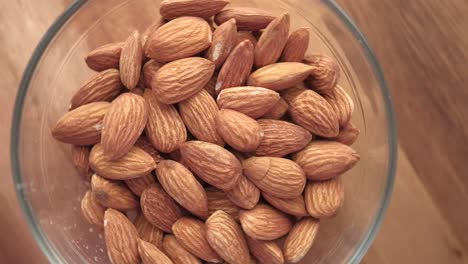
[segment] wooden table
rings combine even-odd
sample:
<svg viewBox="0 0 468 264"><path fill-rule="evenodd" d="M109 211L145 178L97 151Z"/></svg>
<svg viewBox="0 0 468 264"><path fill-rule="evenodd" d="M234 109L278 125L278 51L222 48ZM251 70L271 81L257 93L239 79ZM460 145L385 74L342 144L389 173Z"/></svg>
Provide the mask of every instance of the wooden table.
<svg viewBox="0 0 468 264"><path fill-rule="evenodd" d="M395 104L399 129L399 160L396 185L392 200L383 225L373 245L362 263L424 263L428 264L451 263L468 263L468 173L465 165L468 155L468 38L467 27L468 0L441 1L437 0L337 0L359 25L368 39L378 58L385 73ZM28 1L24 0L11 1L3 0L0 4L0 74L3 86L0 90L0 103L2 110L0 117L1 131L0 166L3 170L0 187L0 263L40 263L45 261L29 233L18 206L11 177L8 146L12 109L19 81L27 61L40 38L56 17L70 4L71 0Z"/></svg>

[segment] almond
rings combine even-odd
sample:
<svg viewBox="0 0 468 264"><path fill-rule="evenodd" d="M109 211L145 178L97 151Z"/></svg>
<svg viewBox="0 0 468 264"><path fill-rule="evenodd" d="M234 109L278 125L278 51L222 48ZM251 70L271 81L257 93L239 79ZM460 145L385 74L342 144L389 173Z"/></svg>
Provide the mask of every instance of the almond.
<svg viewBox="0 0 468 264"><path fill-rule="evenodd" d="M250 209L254 207L258 202L260 198L260 190L249 180L245 176L241 176L241 177L237 185L232 189L225 192L227 196L233 203L242 208L246 209Z"/></svg>
<svg viewBox="0 0 468 264"><path fill-rule="evenodd" d="M264 192L279 198L293 198L299 196L304 189L306 178L304 173L297 163L287 159L274 157L252 157L243 161L244 174L261 190Z"/></svg>
<svg viewBox="0 0 468 264"><path fill-rule="evenodd" d="M292 102L295 98L308 89L306 85L303 83L298 83L300 84L296 85L293 87L283 90L280 92L281 96L288 104Z"/></svg>
<svg viewBox="0 0 468 264"><path fill-rule="evenodd" d="M240 220L242 228L247 235L252 238L262 240L274 240L283 236L287 234L290 230L292 226L291 220L283 213L267 205L263 204L259 204L251 210L240 210Z"/></svg>
<svg viewBox="0 0 468 264"><path fill-rule="evenodd" d="M207 239L212 248L227 262L235 264L242 264L250 262L250 258L249 251L245 237L238 223L227 213L221 210L217 211L206 220L206 233Z"/></svg>
<svg viewBox="0 0 468 264"><path fill-rule="evenodd" d="M143 50L144 51L146 51L148 43L148 40L155 31L160 27L165 24L166 21L162 18L160 18L156 20L145 29L142 34L141 39Z"/></svg>
<svg viewBox="0 0 468 264"><path fill-rule="evenodd" d="M195 215L201 218L208 218L208 203L206 193L202 186L195 178L191 172L181 164L175 161L170 160L166 160L159 163L156 171L158 180L166 192L176 201L182 206Z"/></svg>
<svg viewBox="0 0 468 264"><path fill-rule="evenodd" d="M152 81L151 86L159 101L166 104L171 104L180 102L198 93L208 83L214 72L215 67L213 62L203 58L195 57L177 60L166 64L159 69L154 76Z"/></svg>
<svg viewBox="0 0 468 264"><path fill-rule="evenodd" d="M216 14L224 8L229 2L228 0L163 0L160 5L160 12L161 16L168 20L184 16L191 16L205 18L209 18Z"/></svg>
<svg viewBox="0 0 468 264"><path fill-rule="evenodd" d="M240 86L244 85L251 72L253 64L254 55L253 51L255 51L251 42L246 40L237 45L229 55L220 70L216 84L215 90L218 95L223 89L227 88Z"/></svg>
<svg viewBox="0 0 468 264"><path fill-rule="evenodd" d="M139 237L143 240L152 244L161 249L163 240L164 233L159 229L155 226L148 222L145 217L142 213L139 213L136 219L135 220L134 224L137 230Z"/></svg>
<svg viewBox="0 0 468 264"><path fill-rule="evenodd" d="M80 175L84 177L85 179L89 180L93 172L90 168L89 163L89 156L90 148L87 146L72 146L71 156L72 162L75 167Z"/></svg>
<svg viewBox="0 0 468 264"><path fill-rule="evenodd" d="M138 31L134 31L126 40L122 48L119 67L120 67L120 72L121 80L125 87L131 90L131 89L135 88L137 84L140 77L141 68L142 64L142 57L143 55L141 39L140 35Z"/></svg>
<svg viewBox="0 0 468 264"><path fill-rule="evenodd" d="M215 73L210 80L205 86L204 89L213 97L215 97L216 96L215 87L217 81L217 77L218 77Z"/></svg>
<svg viewBox="0 0 468 264"><path fill-rule="evenodd" d="M224 146L224 142L222 138L216 130L216 118L219 110L215 100L213 98L206 90L203 89L190 98L179 103L179 112L186 126L193 136L199 140Z"/></svg>
<svg viewBox="0 0 468 264"><path fill-rule="evenodd" d="M305 205L304 197L301 195L291 199L284 199L273 196L266 193L261 194L265 200L271 205L281 211L287 214L296 216L300 217L309 215L308 214Z"/></svg>
<svg viewBox="0 0 468 264"><path fill-rule="evenodd" d="M279 264L284 264L284 258L283 253L281 249L275 241L263 241L251 238L247 236L247 242L251 252L259 261L260 263Z"/></svg>
<svg viewBox="0 0 468 264"><path fill-rule="evenodd" d="M163 158L159 153L152 145L146 136L140 136L140 138L136 141L135 146L140 148L146 152L152 157L156 164L157 164L164 159Z"/></svg>
<svg viewBox="0 0 468 264"><path fill-rule="evenodd" d="M254 65L258 68L277 62L279 59L287 41L288 37L290 22L290 18L289 14L285 13L272 21L265 29L259 39L255 48L255 56Z"/></svg>
<svg viewBox="0 0 468 264"><path fill-rule="evenodd" d="M257 39L253 36L252 32L248 31L239 31L241 32L237 32L237 38L236 45L240 43L245 40L249 40L253 45L255 48L257 41Z"/></svg>
<svg viewBox="0 0 468 264"><path fill-rule="evenodd" d="M276 18L269 12L261 9L245 7L233 7L224 10L217 14L215 18L216 23L219 25L233 18L236 20L238 30L253 31L259 30L267 27L270 22Z"/></svg>
<svg viewBox="0 0 468 264"><path fill-rule="evenodd" d="M306 55L303 62L314 67L314 70L311 74L307 80L308 85L317 92L321 94L325 94L331 92L336 86L338 82L340 75L340 68L337 62L331 58L325 55L319 54L314 54L310 55Z"/></svg>
<svg viewBox="0 0 468 264"><path fill-rule="evenodd" d="M174 235L179 243L187 250L198 257L206 261L211 262L218 263L222 261L218 255L211 247L207 240L207 232L205 224L201 221L196 219L187 217L184 217L175 222L172 228Z"/></svg>
<svg viewBox="0 0 468 264"><path fill-rule="evenodd" d="M220 68L223 64L230 53L237 44L237 30L236 23L235 19L231 19L222 24L217 28L215 30L213 34L213 40L210 47L207 51L205 57L215 63L216 69Z"/></svg>
<svg viewBox="0 0 468 264"><path fill-rule="evenodd" d="M138 235L136 229L124 214L116 210L110 208L105 211L104 218L104 230L105 240L107 248L107 252L110 262L115 264L118 263L122 263L131 264L140 262L140 257L138 251Z"/></svg>
<svg viewBox="0 0 468 264"><path fill-rule="evenodd" d="M164 104L158 101L156 96L150 89L145 89L144 98L146 100L148 108L148 121L145 130L147 137L153 146L159 151L166 153L170 153L179 148L182 143L186 141L187 137L187 134L185 126L179 114L174 106Z"/></svg>
<svg viewBox="0 0 468 264"><path fill-rule="evenodd" d="M340 128L340 131L337 137L333 138L332 140L336 141L349 146L353 144L357 139L361 131L350 122L349 123L344 126L345 127Z"/></svg>
<svg viewBox="0 0 468 264"><path fill-rule="evenodd" d="M123 42L119 42L117 43L113 43L104 45L97 48L92 51L85 57L85 61L88 67L96 71L101 71L113 68L117 69L119 68L119 64Z"/></svg>
<svg viewBox="0 0 468 264"><path fill-rule="evenodd" d="M84 217L87 221L89 223L93 225L101 226L102 228L103 224L104 216L105 209L97 200L91 191L87 191L81 201L81 209Z"/></svg>
<svg viewBox="0 0 468 264"><path fill-rule="evenodd" d="M141 258L143 264L173 264L173 262L157 247L152 244L139 239L138 244L138 251Z"/></svg>
<svg viewBox="0 0 468 264"><path fill-rule="evenodd" d="M52 134L54 138L65 143L76 145L92 145L98 143L101 139L102 121L111 103L105 102L96 102L81 106L67 113L60 118L52 129Z"/></svg>
<svg viewBox="0 0 468 264"><path fill-rule="evenodd" d="M174 263L175 264L201 264L201 261L196 257L186 250L183 247L176 239L173 235L166 235L164 238L163 243L163 247L164 251Z"/></svg>
<svg viewBox="0 0 468 264"><path fill-rule="evenodd" d="M151 35L147 41L147 46L145 52L146 56L160 62L167 62L189 57L199 53L210 47L212 39L212 35L210 26L204 19L196 17L180 17L166 23L160 27Z"/></svg>
<svg viewBox="0 0 468 264"><path fill-rule="evenodd" d="M306 52L309 45L309 30L306 28L301 28L291 33L285 45L283 52L281 56L281 61L286 62L302 62L304 58Z"/></svg>
<svg viewBox="0 0 468 264"><path fill-rule="evenodd" d="M237 183L242 173L242 166L235 156L225 149L215 144L199 141L191 141L183 144L180 148L181 155L184 161L192 171L205 181L215 187L228 190L233 188Z"/></svg>
<svg viewBox="0 0 468 264"><path fill-rule="evenodd" d="M101 72L97 74L89 81L81 87L78 91L72 98L70 104L70 109L74 109L80 106L94 102L105 101L111 101L117 97L123 87L123 86L120 80L120 74L118 70L114 69L109 69Z"/></svg>
<svg viewBox="0 0 468 264"><path fill-rule="evenodd" d="M236 220L240 219L239 218L239 209L228 197L226 193L221 190L213 188L214 187L209 187L205 189L207 194L208 202L208 215L212 215L215 211L221 210L229 214L233 218Z"/></svg>
<svg viewBox="0 0 468 264"><path fill-rule="evenodd" d="M137 147L132 147L126 155L117 160L113 161L108 160L104 154L103 148L101 144L97 144L91 149L90 156L90 167L99 175L106 178L114 180L126 180L141 177L149 174L153 170L155 169L156 165L152 157L143 150Z"/></svg>
<svg viewBox="0 0 468 264"><path fill-rule="evenodd" d="M112 182L94 174L91 179L91 187L93 195L96 199L102 206L119 210L127 210L137 208L139 204L137 199L133 193L129 189L122 185L116 182Z"/></svg>
<svg viewBox="0 0 468 264"><path fill-rule="evenodd" d="M284 254L285 258L288 263L297 263L304 258L304 257L310 249L313 244L319 228L319 221L309 217L301 220L294 225L287 237L284 244Z"/></svg>
<svg viewBox="0 0 468 264"><path fill-rule="evenodd" d="M262 67L251 74L248 80L248 86L257 86L266 88L271 89L276 91L290 88L300 83L312 72L314 68L305 64L297 62L283 62L279 63L276 63Z"/></svg>
<svg viewBox="0 0 468 264"><path fill-rule="evenodd" d="M342 182L341 177L337 177L332 179L324 181L316 182L309 182L306 187L305 192L305 201L307 210L310 215L316 218L326 218L334 216L337 212L339 208L343 205L344 199L344 186Z"/></svg>
<svg viewBox="0 0 468 264"><path fill-rule="evenodd" d="M342 174L352 168L360 158L358 153L348 146L337 142L325 141L312 141L306 148L294 155L294 161L301 166L306 174L308 179L313 180L326 180Z"/></svg>
<svg viewBox="0 0 468 264"><path fill-rule="evenodd" d="M143 74L144 82L144 88L151 88L151 83L153 78L157 71L161 68L162 64L154 60L148 60L144 65L142 70Z"/></svg>
<svg viewBox="0 0 468 264"><path fill-rule="evenodd" d="M216 128L218 132L229 145L235 149L242 152L250 152L256 150L263 138L263 132L259 124L255 120L244 114L230 109L223 109L220 110L216 119Z"/></svg>
<svg viewBox="0 0 468 264"><path fill-rule="evenodd" d="M172 231L171 227L178 219L182 217L180 209L173 199L167 194L159 184L153 184L152 186L144 190L141 196L140 201L141 208L144 215L147 220L152 224L165 232L171 233Z"/></svg>
<svg viewBox="0 0 468 264"><path fill-rule="evenodd" d="M125 182L127 186L135 195L140 196L143 191L154 183L156 182L153 175L152 174L148 174L148 175L137 178L126 180L125 181Z"/></svg>
<svg viewBox="0 0 468 264"><path fill-rule="evenodd" d="M145 127L148 117L148 112L146 103L143 97L130 93L124 93L113 101L103 120L103 126L101 139L101 143L104 150L104 154L111 160L116 160L124 156L130 150L137 140Z"/></svg>
<svg viewBox="0 0 468 264"><path fill-rule="evenodd" d="M339 132L338 118L329 103L317 93L311 90L304 90L289 103L289 112L294 122L308 130L313 134L325 137L336 137Z"/></svg>
<svg viewBox="0 0 468 264"><path fill-rule="evenodd" d="M341 86L337 85L334 90L324 95L324 97L330 105L336 114L338 118L338 120L340 127L344 127L348 123L351 118L352 114L354 110L354 104L352 98L348 94Z"/></svg>
<svg viewBox="0 0 468 264"><path fill-rule="evenodd" d="M309 131L299 126L285 121L265 119L257 120L263 132L263 137L261 142L257 149L255 150L254 155L259 156L265 156L282 157L298 151L302 149L312 140L312 136Z"/></svg>
<svg viewBox="0 0 468 264"><path fill-rule="evenodd" d="M219 108L224 109L231 109L245 114L255 119L260 117L273 108L280 98L279 94L277 92L267 89L259 87L232 87L224 90L220 92L218 96L217 101Z"/></svg>
<svg viewBox="0 0 468 264"><path fill-rule="evenodd" d="M272 119L276 120L280 119L285 115L288 110L289 106L286 101L282 98L280 98L276 104L266 113L261 117L264 119Z"/></svg>

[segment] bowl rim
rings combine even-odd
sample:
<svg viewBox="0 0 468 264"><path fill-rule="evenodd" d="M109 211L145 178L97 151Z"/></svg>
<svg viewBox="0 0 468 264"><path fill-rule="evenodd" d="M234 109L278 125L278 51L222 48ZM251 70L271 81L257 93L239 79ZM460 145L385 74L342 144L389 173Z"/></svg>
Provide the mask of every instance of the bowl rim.
<svg viewBox="0 0 468 264"><path fill-rule="evenodd" d="M20 166L18 149L19 145L19 136L17 136L20 130L24 103L26 94L31 80L37 66L43 54L50 43L63 26L88 0L76 0L70 4L60 16L54 21L40 40L27 64L22 76L15 101L11 128L10 155L13 179L16 191L17 198L29 228L36 242L43 253L51 263L63 263L62 257L58 256L52 246L43 234L41 229L34 220L32 209L25 198L26 194L22 184L22 179ZM385 106L386 113L389 144L388 153L389 161L385 188L377 215L372 226L364 236L364 238L351 257L350 262L358 264L363 258L374 240L383 220L389 204L395 180L397 157L397 131L394 111L391 100L390 92L386 83L383 73L375 56L364 36L350 17L334 0L319 0L324 4L339 17L356 39L370 64L372 69L379 84Z"/></svg>

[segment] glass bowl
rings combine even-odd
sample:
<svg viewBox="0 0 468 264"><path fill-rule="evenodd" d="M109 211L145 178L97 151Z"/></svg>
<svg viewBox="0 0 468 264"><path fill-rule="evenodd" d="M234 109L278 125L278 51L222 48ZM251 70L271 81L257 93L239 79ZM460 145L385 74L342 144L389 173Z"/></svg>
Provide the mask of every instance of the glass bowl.
<svg viewBox="0 0 468 264"><path fill-rule="evenodd" d="M159 0L108 0L104 1L75 1L54 23L40 42L27 67L17 95L12 128L11 150L13 173L19 200L32 233L43 252L52 263L107 263L107 259L102 231L85 223L80 210L80 199L89 187L76 172L70 160L70 147L53 139L50 130L58 118L66 112L71 96L94 73L87 68L83 58L91 50L103 44L124 40L134 28L142 31L159 17ZM308 27L311 33L309 51L328 54L338 61L342 70L341 84L354 99L356 107L352 121L361 131L360 137L353 147L361 154L361 161L344 178L346 193L344 206L336 217L322 222L316 242L308 255L301 263L359 263L369 247L381 222L390 197L394 179L396 156L396 139L394 118L388 91L377 63L364 38L353 23L334 1L304 0L231 0L231 6L242 5L264 8L278 15L287 11L291 16L291 28Z"/></svg>

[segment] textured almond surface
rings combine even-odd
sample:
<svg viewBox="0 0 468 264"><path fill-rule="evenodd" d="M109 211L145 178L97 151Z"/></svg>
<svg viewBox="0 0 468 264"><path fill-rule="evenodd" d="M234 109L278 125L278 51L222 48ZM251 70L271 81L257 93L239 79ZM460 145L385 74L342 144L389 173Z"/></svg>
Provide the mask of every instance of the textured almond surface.
<svg viewBox="0 0 468 264"><path fill-rule="evenodd" d="M340 127L344 127L348 123L351 118L352 114L354 110L354 104L352 98L348 94L341 86L337 85L334 90L328 93L324 96L327 101L330 105L334 111L338 118L339 123Z"/></svg>
<svg viewBox="0 0 468 264"><path fill-rule="evenodd" d="M80 175L84 177L85 179L89 180L93 172L90 167L89 164L89 158L90 148L87 146L72 146L71 157L72 162L75 167Z"/></svg>
<svg viewBox="0 0 468 264"><path fill-rule="evenodd" d="M230 109L223 109L219 111L216 120L216 128L218 132L229 145L235 149L242 152L250 152L256 150L263 138L263 132L261 126L255 120L244 114Z"/></svg>
<svg viewBox="0 0 468 264"><path fill-rule="evenodd" d="M163 249L164 251L171 260L176 264L201 264L201 261L182 246L173 235L167 235L164 237L163 244Z"/></svg>
<svg viewBox="0 0 468 264"><path fill-rule="evenodd" d="M101 141L105 156L111 160L115 160L120 158L126 154L133 146L139 137L146 125L148 117L148 112L147 105L143 97L132 93L124 93L115 99L112 103L103 120L103 125Z"/></svg>
<svg viewBox="0 0 468 264"><path fill-rule="evenodd" d="M104 217L104 230L107 252L110 262L114 264L118 263L129 264L140 263L140 257L138 251L138 235L135 227L134 226L123 213L113 209L106 209Z"/></svg>
<svg viewBox="0 0 468 264"><path fill-rule="evenodd" d="M140 199L140 203L142 211L145 217L149 222L165 232L171 233L172 231L171 226L181 217L182 217L180 209L173 199L169 196L159 184L154 184L145 190L142 194Z"/></svg>
<svg viewBox="0 0 468 264"><path fill-rule="evenodd" d="M151 88L151 83L154 76L157 71L161 68L162 64L158 62L153 60L148 60L144 65L142 70L143 74L144 82L144 87L142 88Z"/></svg>
<svg viewBox="0 0 468 264"><path fill-rule="evenodd" d="M237 183L242 173L242 166L235 156L225 149L215 144L199 141L191 141L183 144L180 149L181 155L186 165L188 165L191 170L206 182L220 189L232 189Z"/></svg>
<svg viewBox="0 0 468 264"><path fill-rule="evenodd" d="M70 109L74 109L80 106L94 102L105 101L112 101L120 92L123 86L120 80L120 72L116 69L109 69L101 72L97 74L90 80L79 89L72 98L70 103L71 103Z"/></svg>
<svg viewBox="0 0 468 264"><path fill-rule="evenodd" d="M90 145L98 143L101 139L102 121L110 106L110 103L106 102L96 102L94 103L86 104L71 111L62 116L56 123L52 129L52 134L54 138L65 143L76 145Z"/></svg>
<svg viewBox="0 0 468 264"><path fill-rule="evenodd" d="M343 205L344 199L344 186L340 177L337 177L332 179L324 181L316 182L309 182L306 187L305 192L305 201L307 210L310 215L316 218L326 218L334 216L337 212L339 208Z"/></svg>
<svg viewBox="0 0 468 264"><path fill-rule="evenodd" d="M240 219L239 218L239 207L232 202L224 191L210 187L209 187L205 189L207 194L208 202L208 210L209 210L208 214L211 215L215 212L219 210L221 210L229 214L233 218L236 220Z"/></svg>
<svg viewBox="0 0 468 264"><path fill-rule="evenodd" d="M305 55L304 63L313 66L315 68L307 80L308 85L317 92L321 94L325 94L331 92L336 86L338 82L340 75L340 68L337 62L330 57L325 55L318 54Z"/></svg>
<svg viewBox="0 0 468 264"><path fill-rule="evenodd" d="M205 223L199 220L192 218L187 217L183 217L174 224L172 228L174 235L179 243L187 250L196 256L206 261L218 263L221 262L221 259L215 251L211 247L207 240L206 229Z"/></svg>
<svg viewBox="0 0 468 264"><path fill-rule="evenodd" d="M204 86L204 90L205 90L213 97L215 97L216 96L215 87L217 80L217 74L215 73L207 84Z"/></svg>
<svg viewBox="0 0 468 264"><path fill-rule="evenodd" d="M148 175L132 179L126 180L125 181L125 182L127 186L135 195L140 196L144 189L148 188L150 186L154 183L156 182L153 175L152 174L148 174Z"/></svg>
<svg viewBox="0 0 468 264"><path fill-rule="evenodd" d="M87 191L83 197L81 201L81 209L84 217L87 221L88 223L99 226L103 226L104 215L105 209L97 200L96 198L91 191Z"/></svg>
<svg viewBox="0 0 468 264"><path fill-rule="evenodd" d="M151 155L156 164L157 164L164 159L163 158L157 150L151 144L146 136L140 136L140 138L136 141L135 146L139 147L150 155Z"/></svg>
<svg viewBox="0 0 468 264"><path fill-rule="evenodd" d="M262 87L278 91L290 88L300 83L312 72L314 68L306 64L301 63L297 62L282 62L280 63L276 63L262 67L251 74L248 80L248 85Z"/></svg>
<svg viewBox="0 0 468 264"><path fill-rule="evenodd" d="M117 182L113 182L105 179L95 174L91 177L91 189L93 194L95 198L103 207L116 209L119 210L127 210L137 208L139 204L137 198L129 189L122 185Z"/></svg>
<svg viewBox="0 0 468 264"><path fill-rule="evenodd" d="M227 196L233 203L242 208L246 209L250 209L254 207L258 203L260 196L260 191L246 176L241 176L241 177L237 185L233 189L225 191Z"/></svg>
<svg viewBox="0 0 468 264"><path fill-rule="evenodd" d="M141 37L138 31L134 31L126 40L123 45L121 54L120 59L120 74L123 85L129 89L135 88L138 82L140 77L140 73L142 65L142 59L143 53L142 48Z"/></svg>
<svg viewBox="0 0 468 264"><path fill-rule="evenodd" d="M230 215L223 211L217 211L207 219L206 224L207 231L206 232L208 241L212 248L228 263L239 264L249 263L250 259L249 251L245 237L239 225Z"/></svg>
<svg viewBox="0 0 468 264"><path fill-rule="evenodd" d="M122 47L124 43L122 41L117 43L112 43L101 46L97 48L92 51L85 57L85 61L88 67L96 71L101 71L113 68L119 68L119 63Z"/></svg>
<svg viewBox="0 0 468 264"><path fill-rule="evenodd" d="M143 264L173 264L173 262L157 247L152 244L140 239L138 242L138 251L141 257L142 261Z"/></svg>
<svg viewBox="0 0 468 264"><path fill-rule="evenodd" d="M208 83L214 72L215 67L213 62L203 58L195 57L191 57L171 62L161 67L154 76L151 85L158 101L167 104L171 104L180 102L198 93Z"/></svg>
<svg viewBox="0 0 468 264"><path fill-rule="evenodd" d="M149 140L158 151L168 153L178 149L181 144L187 140L187 132L184 124L179 114L174 106L161 103L157 100L157 96L150 90L146 88L144 95L148 108L148 118L147 125L145 129L146 135Z"/></svg>
<svg viewBox="0 0 468 264"><path fill-rule="evenodd" d="M236 22L233 18L220 25L213 33L213 39L212 43L210 47L207 51L205 57L210 60L214 62L217 69L223 64L230 53L237 44L237 31Z"/></svg>
<svg viewBox="0 0 468 264"><path fill-rule="evenodd" d="M247 235L252 238L262 240L273 240L279 238L283 236L289 232L292 226L292 222L287 216L287 215L267 205L263 204L260 204L250 210L240 210L240 221L242 228Z"/></svg>
<svg viewBox="0 0 468 264"><path fill-rule="evenodd" d="M304 198L302 195L296 197L291 199L284 199L273 196L266 193L261 194L265 200L271 205L277 209L287 214L288 214L300 217L303 216L307 216L308 214L306 210Z"/></svg>
<svg viewBox="0 0 468 264"><path fill-rule="evenodd" d="M301 28L291 33L286 43L283 51L280 60L284 62L300 62L303 60L309 44L309 30L306 28Z"/></svg>
<svg viewBox="0 0 468 264"><path fill-rule="evenodd" d="M312 139L310 132L299 126L285 121L266 119L262 119L257 121L263 132L263 137L261 142L257 149L255 150L254 155L261 156L267 156L282 157L300 150L304 148Z"/></svg>
<svg viewBox="0 0 468 264"><path fill-rule="evenodd" d="M240 43L245 40L249 40L253 45L255 47L257 42L256 38L253 36L252 32L248 31L239 31L241 32L237 32L237 38L236 45Z"/></svg>
<svg viewBox="0 0 468 264"><path fill-rule="evenodd" d="M195 215L201 218L208 218L208 203L206 193L203 187L196 179L190 171L181 164L175 161L170 160L166 160L159 163L156 170L158 181L169 195L182 206Z"/></svg>
<svg viewBox="0 0 468 264"><path fill-rule="evenodd" d="M143 150L137 147L132 147L126 155L114 161L108 160L104 154L103 148L101 144L96 144L92 149L90 153L90 167L99 175L106 178L114 180L126 180L141 177L149 174L157 166L151 156Z"/></svg>
<svg viewBox="0 0 468 264"><path fill-rule="evenodd" d="M217 101L219 108L224 109L231 109L245 114L255 119L260 117L273 108L280 98L279 94L277 92L267 89L259 87L235 87L222 90L217 97Z"/></svg>
<svg viewBox="0 0 468 264"><path fill-rule="evenodd" d="M312 246L318 231L319 227L319 221L313 218L309 217L301 220L294 225L287 237L284 244L284 254L285 260L289 263L296 263L303 259Z"/></svg>
<svg viewBox="0 0 468 264"><path fill-rule="evenodd" d="M301 166L306 174L308 179L313 180L326 180L342 174L352 168L360 158L358 153L348 146L337 142L325 141L313 141L303 150L294 155L294 161Z"/></svg>
<svg viewBox="0 0 468 264"><path fill-rule="evenodd" d="M229 2L228 0L163 0L160 5L160 12L161 16L168 20L183 16L192 16L196 17L209 18L216 14L224 8Z"/></svg>
<svg viewBox="0 0 468 264"><path fill-rule="evenodd" d="M146 56L160 62L165 62L172 61L192 56L210 47L212 39L212 35L210 26L204 19L196 17L181 17L170 21L157 29L149 38L147 41L147 46L145 52Z"/></svg>
<svg viewBox="0 0 468 264"><path fill-rule="evenodd" d="M280 57L288 38L290 22L290 18L289 14L285 13L272 21L265 29L259 39L255 48L255 56L254 65L258 68L274 63L278 61Z"/></svg>
<svg viewBox="0 0 468 264"><path fill-rule="evenodd" d="M337 137L333 138L333 140L344 144L349 146L353 144L357 139L360 133L360 130L350 122L349 123L344 126L345 127L340 128L340 131Z"/></svg>
<svg viewBox="0 0 468 264"><path fill-rule="evenodd" d="M151 243L159 248L162 248L162 244L163 238L164 233L159 229L155 226L148 222L145 217L142 213L141 214L140 212L135 220L134 224L137 230L139 237L143 240L147 242Z"/></svg>
<svg viewBox="0 0 468 264"><path fill-rule="evenodd" d="M254 58L254 48L251 42L246 40L237 45L229 55L226 60L223 66L221 67L215 87L215 90L217 94L224 89L232 87L235 87L244 85L248 78L252 69Z"/></svg>
<svg viewBox="0 0 468 264"><path fill-rule="evenodd" d="M274 15L267 11L262 9L246 7L231 7L233 8L228 8L217 14L215 18L216 23L219 25L233 18L236 19L237 26L238 30L253 31L259 30L267 27L270 22L275 18Z"/></svg>
<svg viewBox="0 0 468 264"><path fill-rule="evenodd" d="M261 191L280 198L293 198L299 196L304 189L306 178L303 170L299 166L299 165L292 161L287 159L274 157L252 157L243 161L244 175L248 177Z"/></svg>
<svg viewBox="0 0 468 264"><path fill-rule="evenodd" d="M267 112L262 116L262 118L267 119L276 119L274 120L280 119L285 115L288 110L289 106L286 101L282 98L280 98L280 100Z"/></svg>
<svg viewBox="0 0 468 264"><path fill-rule="evenodd" d="M284 258L283 253L277 242L273 241L264 241L251 238L247 236L247 242L252 255L256 257L260 263L279 264L284 264Z"/></svg>
<svg viewBox="0 0 468 264"><path fill-rule="evenodd" d="M216 118L219 110L215 100L213 98L206 90L202 89L198 93L186 100L179 103L179 113L187 128L196 139L224 146L224 142L222 138L216 130Z"/></svg>
<svg viewBox="0 0 468 264"><path fill-rule="evenodd" d="M160 27L165 24L166 21L162 18L158 18L160 19L157 19L144 30L141 37L142 42L143 52L145 53L148 44L148 40L155 31ZM144 53L144 61L148 60L148 59Z"/></svg>

